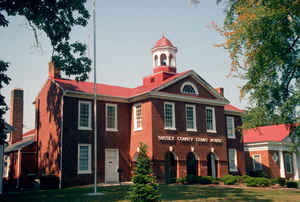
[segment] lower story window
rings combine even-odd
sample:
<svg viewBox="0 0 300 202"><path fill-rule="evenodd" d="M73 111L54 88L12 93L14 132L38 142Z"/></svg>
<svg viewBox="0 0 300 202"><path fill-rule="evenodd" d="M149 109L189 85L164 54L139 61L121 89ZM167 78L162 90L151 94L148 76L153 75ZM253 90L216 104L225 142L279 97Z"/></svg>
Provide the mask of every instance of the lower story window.
<svg viewBox="0 0 300 202"><path fill-rule="evenodd" d="M253 170L262 170L261 157L261 155L260 154L256 154L254 155L253 156Z"/></svg>
<svg viewBox="0 0 300 202"><path fill-rule="evenodd" d="M78 174L90 174L91 172L91 145L89 144L78 144Z"/></svg>
<svg viewBox="0 0 300 202"><path fill-rule="evenodd" d="M233 171L237 171L237 154L236 149L228 149L229 161L229 170L235 172Z"/></svg>
<svg viewBox="0 0 300 202"><path fill-rule="evenodd" d="M291 155L289 154L285 154L285 159L284 160L286 173L292 173L292 166Z"/></svg>

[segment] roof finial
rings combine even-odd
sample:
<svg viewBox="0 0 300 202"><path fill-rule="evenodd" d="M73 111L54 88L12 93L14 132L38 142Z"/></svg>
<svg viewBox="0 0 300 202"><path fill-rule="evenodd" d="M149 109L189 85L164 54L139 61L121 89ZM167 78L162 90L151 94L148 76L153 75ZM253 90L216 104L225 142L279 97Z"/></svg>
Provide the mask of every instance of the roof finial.
<svg viewBox="0 0 300 202"><path fill-rule="evenodd" d="M164 33L162 31L162 38L164 38Z"/></svg>

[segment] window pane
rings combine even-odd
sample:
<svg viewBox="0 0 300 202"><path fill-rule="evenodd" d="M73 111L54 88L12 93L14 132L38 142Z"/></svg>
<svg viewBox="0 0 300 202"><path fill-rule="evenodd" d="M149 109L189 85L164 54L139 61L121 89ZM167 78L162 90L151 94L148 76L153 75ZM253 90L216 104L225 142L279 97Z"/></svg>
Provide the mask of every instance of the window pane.
<svg viewBox="0 0 300 202"><path fill-rule="evenodd" d="M183 88L183 93L188 94L196 94L195 89L190 85L185 85Z"/></svg>
<svg viewBox="0 0 300 202"><path fill-rule="evenodd" d="M286 154L285 157L285 165L286 171L287 173L291 173L292 172L291 163L291 158L290 154Z"/></svg>
<svg viewBox="0 0 300 202"><path fill-rule="evenodd" d="M88 164L89 156L89 147L87 146L80 146L79 161L79 170L83 171L88 170L89 166Z"/></svg>
<svg viewBox="0 0 300 202"><path fill-rule="evenodd" d="M236 156L236 152L235 149L229 149L229 166L230 170L234 170L238 169L236 167L237 164L235 156Z"/></svg>
<svg viewBox="0 0 300 202"><path fill-rule="evenodd" d="M207 130L211 130L215 129L213 127L213 114L212 109L206 109L206 122Z"/></svg>
<svg viewBox="0 0 300 202"><path fill-rule="evenodd" d="M135 114L136 112L135 116L136 120L135 119L136 123L136 128L138 128L138 129L142 127L142 116L141 112L142 114L141 109L141 105L136 105L135 108Z"/></svg>
<svg viewBox="0 0 300 202"><path fill-rule="evenodd" d="M165 127L167 128L171 128L175 127L173 125L173 105L171 104L165 104Z"/></svg>
<svg viewBox="0 0 300 202"><path fill-rule="evenodd" d="M228 137L234 137L234 124L233 117L226 117L227 134Z"/></svg>
<svg viewBox="0 0 300 202"><path fill-rule="evenodd" d="M87 103L80 103L80 127L89 127L89 106L91 106Z"/></svg>
<svg viewBox="0 0 300 202"><path fill-rule="evenodd" d="M111 128L115 129L116 127L115 122L116 122L115 118L116 120L116 113L115 115L116 108L115 106L111 106L107 105L107 128L108 128L112 129Z"/></svg>
<svg viewBox="0 0 300 202"><path fill-rule="evenodd" d="M258 170L262 168L261 165L261 159L260 155L254 155L254 159L253 157L254 163L254 169L257 170Z"/></svg>
<svg viewBox="0 0 300 202"><path fill-rule="evenodd" d="M194 123L194 108L190 106L187 106L186 109L186 125L187 129L193 129L195 128Z"/></svg>

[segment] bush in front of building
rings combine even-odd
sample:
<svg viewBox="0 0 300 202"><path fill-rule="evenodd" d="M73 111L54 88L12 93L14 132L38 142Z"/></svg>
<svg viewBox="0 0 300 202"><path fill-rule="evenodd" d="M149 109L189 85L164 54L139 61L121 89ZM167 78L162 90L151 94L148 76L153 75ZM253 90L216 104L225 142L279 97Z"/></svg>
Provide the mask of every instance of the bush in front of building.
<svg viewBox="0 0 300 202"><path fill-rule="evenodd" d="M273 184L277 184L281 186L282 187L284 187L286 184L286 179L284 178L277 177L272 179L271 180L272 185Z"/></svg>
<svg viewBox="0 0 300 202"><path fill-rule="evenodd" d="M246 186L251 187L269 187L271 184L271 180L267 178L261 177L249 177L245 180Z"/></svg>
<svg viewBox="0 0 300 202"><path fill-rule="evenodd" d="M59 177L55 175L45 175L40 177L40 189L57 189L59 186Z"/></svg>
<svg viewBox="0 0 300 202"><path fill-rule="evenodd" d="M178 178L176 179L176 183L181 184L186 184L187 182L186 177L181 177L183 178Z"/></svg>
<svg viewBox="0 0 300 202"><path fill-rule="evenodd" d="M223 181L225 185L233 185L239 183L241 180L241 176L226 175L222 177L221 180L222 181Z"/></svg>
<svg viewBox="0 0 300 202"><path fill-rule="evenodd" d="M252 177L259 177L270 178L270 176L265 172L261 170L257 171L249 171L248 175Z"/></svg>
<svg viewBox="0 0 300 202"><path fill-rule="evenodd" d="M286 182L286 184L287 188L298 188L298 183L294 181L290 181Z"/></svg>
<svg viewBox="0 0 300 202"><path fill-rule="evenodd" d="M134 185L131 188L129 192L129 199L133 202L155 202L160 201L159 187L155 180L154 176L152 175L152 171L149 158L148 158L146 150L148 148L142 143L140 143L139 150L136 167L134 171L133 181Z"/></svg>

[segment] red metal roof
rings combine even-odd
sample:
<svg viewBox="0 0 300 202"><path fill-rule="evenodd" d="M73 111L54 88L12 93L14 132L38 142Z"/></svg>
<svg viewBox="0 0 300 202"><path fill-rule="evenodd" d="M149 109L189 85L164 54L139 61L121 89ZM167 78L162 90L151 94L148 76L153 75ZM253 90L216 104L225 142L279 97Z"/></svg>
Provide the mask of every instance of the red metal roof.
<svg viewBox="0 0 300 202"><path fill-rule="evenodd" d="M169 46L174 47L172 43L163 35L162 34L162 38L157 41L154 47L155 48L160 47L164 47Z"/></svg>
<svg viewBox="0 0 300 202"><path fill-rule="evenodd" d="M185 74L189 72L190 71L184 71L186 72L179 73L159 83L156 83L152 85L145 85L134 88L129 88L123 87L104 84L97 84L97 94L99 95L103 95L116 97L127 98L135 96L141 94L149 92ZM94 90L94 86L92 82L78 82L74 80L60 79L55 79L56 82L65 90L75 91L84 93L93 94Z"/></svg>
<svg viewBox="0 0 300 202"><path fill-rule="evenodd" d="M244 111L230 104L226 104L228 105L225 105L224 109L228 111L230 111L241 112L241 113Z"/></svg>
<svg viewBox="0 0 300 202"><path fill-rule="evenodd" d="M273 142L280 142L282 141L289 135L290 131L287 125L283 124L279 124L281 125L276 125L264 126L251 129L248 129L243 131L243 135L244 143L264 142L272 141Z"/></svg>

